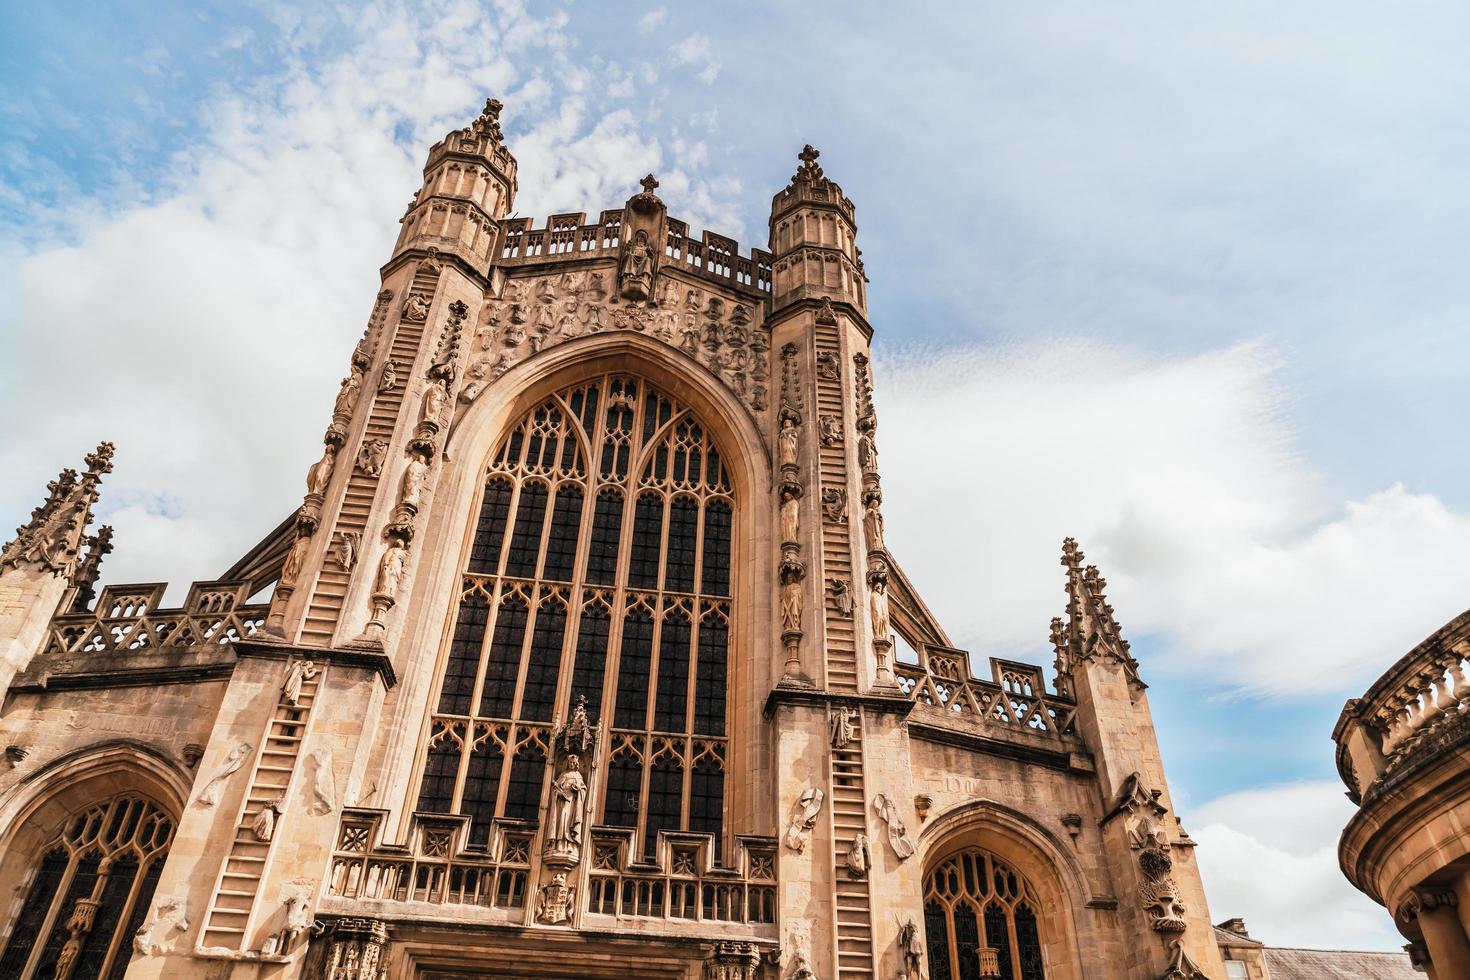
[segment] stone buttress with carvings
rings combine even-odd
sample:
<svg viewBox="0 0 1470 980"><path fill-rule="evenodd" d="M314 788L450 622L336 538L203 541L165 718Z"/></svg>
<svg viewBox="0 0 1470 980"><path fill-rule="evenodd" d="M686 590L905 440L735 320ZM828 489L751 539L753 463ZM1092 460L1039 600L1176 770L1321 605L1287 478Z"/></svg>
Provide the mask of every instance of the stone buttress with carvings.
<svg viewBox="0 0 1470 980"><path fill-rule="evenodd" d="M0 745L0 977L473 978L1014 978L1223 978L1190 841L1174 816L1144 689L1097 574L1070 539L1063 547L1066 612L1052 624L1056 678L1025 662L992 661L978 673L925 606L884 531L880 430L855 206L808 148L771 205L769 251L752 250L671 217L652 175L619 208L552 216L543 228L512 217L517 171L492 100L475 122L435 144L336 394L296 509L217 581L194 583L181 607L167 608L162 584L95 586L112 532L87 528L114 450L107 443L61 478L0 558Z"/></svg>

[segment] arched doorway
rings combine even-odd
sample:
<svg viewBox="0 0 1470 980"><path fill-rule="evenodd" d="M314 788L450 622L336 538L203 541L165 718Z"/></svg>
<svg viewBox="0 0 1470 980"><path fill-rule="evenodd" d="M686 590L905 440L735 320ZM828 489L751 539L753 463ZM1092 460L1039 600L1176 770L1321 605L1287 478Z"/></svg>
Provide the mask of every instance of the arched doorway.
<svg viewBox="0 0 1470 980"><path fill-rule="evenodd" d="M951 854L926 874L924 899L927 954L930 980L977 980L995 978L1006 980L1046 980L1038 915L1041 904L1031 885L1023 876L990 852L971 846Z"/></svg>

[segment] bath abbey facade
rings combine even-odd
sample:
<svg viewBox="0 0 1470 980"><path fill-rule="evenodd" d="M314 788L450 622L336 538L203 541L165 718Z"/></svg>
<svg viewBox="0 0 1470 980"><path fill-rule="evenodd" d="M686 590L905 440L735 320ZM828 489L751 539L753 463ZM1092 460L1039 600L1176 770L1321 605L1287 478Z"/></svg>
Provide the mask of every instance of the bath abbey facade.
<svg viewBox="0 0 1470 980"><path fill-rule="evenodd" d="M669 213L652 176L624 204L598 213L511 220L518 171L491 101L477 120L433 146L355 349L343 350L343 379L298 505L246 555L169 609L162 584L96 586L112 533L90 520L114 454L108 443L60 475L0 559L0 978L677 978L713 980L1197 980L1247 976L1211 925L1191 841L1174 813L1141 675L1094 569L1070 539L1060 549L1054 672L1002 659L980 666L950 642L884 535L881 442L855 206L806 147L793 178L773 196L768 252L690 228Z"/></svg>

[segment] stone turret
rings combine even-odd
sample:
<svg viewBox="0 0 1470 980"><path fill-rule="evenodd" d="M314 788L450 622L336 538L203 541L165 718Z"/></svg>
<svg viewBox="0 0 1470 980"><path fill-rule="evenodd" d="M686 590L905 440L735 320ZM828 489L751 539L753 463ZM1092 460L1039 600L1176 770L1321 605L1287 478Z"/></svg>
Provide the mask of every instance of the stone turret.
<svg viewBox="0 0 1470 980"><path fill-rule="evenodd" d="M816 163L820 153L808 143L797 157L802 161L787 187L773 197L770 219L770 248L773 254L773 315L778 316L785 307L807 300L849 304L860 316L866 318L866 280L856 239L855 207L836 182L825 176L823 168Z"/></svg>
<svg viewBox="0 0 1470 980"><path fill-rule="evenodd" d="M16 537L0 551L0 639L0 698L15 674L24 668L43 643L48 620L65 604L84 593L89 600L103 554L111 550L111 527L101 527L95 535L85 533L100 492L101 477L112 470L113 444L104 442L85 458L86 468L79 478L77 471L66 468L48 487L47 499L32 512L30 521L17 529Z"/></svg>

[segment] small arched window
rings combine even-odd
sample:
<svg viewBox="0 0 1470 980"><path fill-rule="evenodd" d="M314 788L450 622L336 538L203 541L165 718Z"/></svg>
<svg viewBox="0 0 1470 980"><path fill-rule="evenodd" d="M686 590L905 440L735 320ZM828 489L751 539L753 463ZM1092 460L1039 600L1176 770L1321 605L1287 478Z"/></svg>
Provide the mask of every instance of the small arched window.
<svg viewBox="0 0 1470 980"><path fill-rule="evenodd" d="M1044 980L1045 975L1037 914L1039 904L1030 885L1023 877L988 852L972 847L947 858L926 875L925 887L925 928L930 980L978 980L985 977L998 977L1004 980Z"/></svg>
<svg viewBox="0 0 1470 980"><path fill-rule="evenodd" d="M559 392L530 411L502 439L489 466L422 768L418 809L471 816L470 843L486 844L493 818L538 818L548 775L551 726L581 698L601 733L595 822L634 829L641 855L652 857L660 830L711 832L719 845L724 828L734 500L726 471L708 430L687 408L638 379L610 374Z"/></svg>
<svg viewBox="0 0 1470 980"><path fill-rule="evenodd" d="M4 950L0 955L0 977L28 980L64 975L75 980L120 980L126 972L132 950L132 939L147 915L174 831L174 821L154 803L132 794L123 794L92 806L68 818L59 834L45 847L23 903L5 931Z"/></svg>

